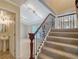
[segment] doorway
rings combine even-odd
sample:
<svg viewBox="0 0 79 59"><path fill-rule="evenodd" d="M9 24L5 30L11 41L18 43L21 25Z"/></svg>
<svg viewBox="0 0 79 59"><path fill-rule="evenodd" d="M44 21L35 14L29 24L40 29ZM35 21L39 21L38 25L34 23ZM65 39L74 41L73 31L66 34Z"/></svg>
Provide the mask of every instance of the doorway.
<svg viewBox="0 0 79 59"><path fill-rule="evenodd" d="M0 59L15 59L16 57L16 33L15 35L16 31L16 23L15 18L16 14L6 10L2 9L0 9Z"/></svg>

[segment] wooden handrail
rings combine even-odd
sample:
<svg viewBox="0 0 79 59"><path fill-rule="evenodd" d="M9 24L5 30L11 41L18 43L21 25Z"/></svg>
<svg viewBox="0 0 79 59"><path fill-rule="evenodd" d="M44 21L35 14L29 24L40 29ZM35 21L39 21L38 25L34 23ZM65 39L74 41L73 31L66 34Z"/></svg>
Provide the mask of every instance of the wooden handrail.
<svg viewBox="0 0 79 59"><path fill-rule="evenodd" d="M77 9L78 7L78 0L75 0L75 3Z"/></svg>
<svg viewBox="0 0 79 59"><path fill-rule="evenodd" d="M36 34L45 22L50 15L56 17L50 13L49 15L48 13L48 15L44 20L37 30L36 30L35 34Z"/></svg>
<svg viewBox="0 0 79 59"><path fill-rule="evenodd" d="M29 33L30 45L30 58L28 59L35 59L33 56L33 41L35 37L35 35L40 29L47 19L50 15L56 17L54 15L50 14L49 14L42 23L36 31L35 33Z"/></svg>
<svg viewBox="0 0 79 59"><path fill-rule="evenodd" d="M58 16L59 17L63 17L76 14L78 13L71 13L73 14L69 14Z"/></svg>

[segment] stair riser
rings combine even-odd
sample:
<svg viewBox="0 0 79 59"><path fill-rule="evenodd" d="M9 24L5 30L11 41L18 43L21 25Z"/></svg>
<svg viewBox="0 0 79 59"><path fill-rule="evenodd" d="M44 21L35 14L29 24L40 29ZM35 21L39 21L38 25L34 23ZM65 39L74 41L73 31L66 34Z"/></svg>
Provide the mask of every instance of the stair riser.
<svg viewBox="0 0 79 59"><path fill-rule="evenodd" d="M78 32L78 29L53 29L50 31L57 32Z"/></svg>
<svg viewBox="0 0 79 59"><path fill-rule="evenodd" d="M41 52L37 59L53 59L55 58L51 58L46 55L44 56L45 55L41 55Z"/></svg>
<svg viewBox="0 0 79 59"><path fill-rule="evenodd" d="M78 53L77 52L77 48L73 48L64 46L57 45L45 42L45 46L51 48L52 48L63 51L75 54L77 55Z"/></svg>
<svg viewBox="0 0 79 59"><path fill-rule="evenodd" d="M51 52L44 49L42 49L42 53L46 55L52 57L50 58L59 59L71 59L68 57L64 56L54 53Z"/></svg>
<svg viewBox="0 0 79 59"><path fill-rule="evenodd" d="M67 40L69 39L65 40L67 39L57 38L53 38L49 37L48 36L47 41L51 41L63 43L75 45L78 45L78 40L72 39L74 40Z"/></svg>
<svg viewBox="0 0 79 59"><path fill-rule="evenodd" d="M78 38L78 34L71 34L59 33L50 33L49 36L53 36L64 37L76 38Z"/></svg>

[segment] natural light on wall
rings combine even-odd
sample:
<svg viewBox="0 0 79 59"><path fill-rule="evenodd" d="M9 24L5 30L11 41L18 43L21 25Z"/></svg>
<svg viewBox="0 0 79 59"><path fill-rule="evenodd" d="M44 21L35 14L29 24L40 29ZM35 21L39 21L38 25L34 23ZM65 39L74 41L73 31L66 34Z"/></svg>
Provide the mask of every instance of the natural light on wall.
<svg viewBox="0 0 79 59"><path fill-rule="evenodd" d="M10 15L7 15L6 11L0 10L0 24L3 24L8 25L14 23L14 21L12 21Z"/></svg>

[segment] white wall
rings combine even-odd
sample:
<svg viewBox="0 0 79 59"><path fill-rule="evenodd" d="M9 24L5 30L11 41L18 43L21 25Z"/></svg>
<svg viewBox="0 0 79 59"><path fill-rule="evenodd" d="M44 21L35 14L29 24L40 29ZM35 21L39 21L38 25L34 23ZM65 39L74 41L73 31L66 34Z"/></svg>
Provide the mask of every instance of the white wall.
<svg viewBox="0 0 79 59"><path fill-rule="evenodd" d="M20 27L20 31L21 33L20 38L24 38L22 39L27 38L26 34L27 36L27 26L25 24L21 23Z"/></svg>
<svg viewBox="0 0 79 59"><path fill-rule="evenodd" d="M24 39L29 38L29 33L33 33L37 30L40 25L40 23L36 24L38 23L35 24L27 25L23 23L19 23L21 24L20 27L20 33L21 31L20 35L20 39ZM33 28L35 28L34 30L33 32Z"/></svg>
<svg viewBox="0 0 79 59"><path fill-rule="evenodd" d="M20 43L21 48L20 46L20 51L21 55L20 53L20 59L29 59L30 57L30 40L28 39L22 39Z"/></svg>
<svg viewBox="0 0 79 59"><path fill-rule="evenodd" d="M20 59L29 59L30 55L30 41L28 33L32 33L32 27L35 26L36 26L36 30L38 28L40 24L27 25L22 23L19 24L21 24L20 29L20 33L21 31L20 36Z"/></svg>
<svg viewBox="0 0 79 59"><path fill-rule="evenodd" d="M21 23L20 24L22 25L20 26L20 31L21 33L20 33L20 45L21 47L20 47L20 52L21 53L20 56L22 59L29 59L29 54L31 53L29 51L30 50L30 46L29 46L30 44L29 44L29 36L28 36L28 33L31 33L32 32L32 28L34 26L36 27L35 30L37 30L37 28L40 26L40 24L44 21L45 18L48 16L49 13L53 13L40 2L39 2L39 0L27 0L27 2L21 6L20 11L21 13L20 17L21 17L21 20L20 20ZM37 14L35 14L32 12L33 11L28 8L29 7L36 11ZM24 28L24 27L26 27ZM27 33L27 34L26 34ZM27 35L27 36L26 36ZM25 36L26 36L26 37Z"/></svg>
<svg viewBox="0 0 79 59"><path fill-rule="evenodd" d="M20 32L20 37L21 41L23 39L29 38L29 33L33 32L32 31L32 25L27 25L23 23L19 23L22 24L20 26L20 30L21 34Z"/></svg>
<svg viewBox="0 0 79 59"><path fill-rule="evenodd" d="M20 29L20 33L21 31L20 36L20 59L29 59L30 55L29 57L30 53L30 41L28 33L32 32L32 26L31 25L27 25L22 23L19 24L21 24Z"/></svg>

